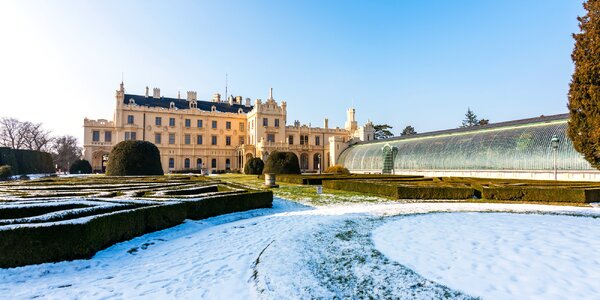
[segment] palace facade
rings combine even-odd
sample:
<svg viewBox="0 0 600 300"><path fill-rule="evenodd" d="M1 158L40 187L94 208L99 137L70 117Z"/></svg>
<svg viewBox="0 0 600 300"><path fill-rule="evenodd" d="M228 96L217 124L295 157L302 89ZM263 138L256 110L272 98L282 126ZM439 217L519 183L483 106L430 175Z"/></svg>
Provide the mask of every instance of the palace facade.
<svg viewBox="0 0 600 300"><path fill-rule="evenodd" d="M341 152L355 142L372 140L374 135L373 123L368 122L363 126L359 126L355 118L355 108L347 109L347 118L344 128L330 128L326 118L323 127L311 127L296 121L291 125L287 125L287 105L284 100L279 104L273 97L271 88L267 101L256 99L252 104L250 97L243 100L241 96L230 96L222 101L220 94L215 93L210 101L198 100L196 91L188 91L185 99L164 97L160 93L160 89L154 88L151 96L148 86L144 95L127 94L122 83L117 91L114 116L112 121L103 119L93 120L84 118L84 159L88 160L96 172L104 172L111 148L122 140L142 140L154 143L160 151L162 165L165 173L177 170L203 170L211 172L242 170L246 161L253 157L259 157L265 160L272 151L290 151L298 155L302 172L318 172L335 163Z"/></svg>

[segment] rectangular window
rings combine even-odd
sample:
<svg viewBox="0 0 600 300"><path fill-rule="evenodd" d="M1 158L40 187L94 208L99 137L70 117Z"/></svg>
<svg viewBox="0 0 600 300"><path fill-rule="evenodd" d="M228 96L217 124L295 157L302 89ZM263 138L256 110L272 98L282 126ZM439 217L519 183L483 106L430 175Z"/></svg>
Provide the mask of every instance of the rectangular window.
<svg viewBox="0 0 600 300"><path fill-rule="evenodd" d="M197 120L197 126L198 128L202 128L203 126L203 120Z"/></svg>
<svg viewBox="0 0 600 300"><path fill-rule="evenodd" d="M267 141L270 142L274 143L275 141L275 135L273 134L267 134Z"/></svg>
<svg viewBox="0 0 600 300"><path fill-rule="evenodd" d="M294 143L294 137L293 135L289 135L288 138L288 143L289 145L293 145Z"/></svg>
<svg viewBox="0 0 600 300"><path fill-rule="evenodd" d="M275 119L274 122L274 126L278 128L279 126L279 119Z"/></svg>
<svg viewBox="0 0 600 300"><path fill-rule="evenodd" d="M127 120L127 124L134 124L134 116L132 115L128 115Z"/></svg>
<svg viewBox="0 0 600 300"><path fill-rule="evenodd" d="M203 136L201 135L197 135L197 143L198 145L202 145L203 143Z"/></svg>
<svg viewBox="0 0 600 300"><path fill-rule="evenodd" d="M98 131L93 131L92 134L92 141L95 142L99 142L100 138L100 132Z"/></svg>
<svg viewBox="0 0 600 300"><path fill-rule="evenodd" d="M191 120L189 119L185 119L185 127L187 128L191 127Z"/></svg>
<svg viewBox="0 0 600 300"><path fill-rule="evenodd" d="M105 134L104 141L107 142L112 142L112 132L110 131L106 131L104 132Z"/></svg>
<svg viewBox="0 0 600 300"><path fill-rule="evenodd" d="M244 132L245 128L245 126L243 122L240 122L239 124L239 128L240 132Z"/></svg>
<svg viewBox="0 0 600 300"><path fill-rule="evenodd" d="M308 145L308 135L301 135L300 138L300 145Z"/></svg>
<svg viewBox="0 0 600 300"><path fill-rule="evenodd" d="M124 139L127 140L136 140L136 132L125 132L125 134Z"/></svg>
<svg viewBox="0 0 600 300"><path fill-rule="evenodd" d="M136 138L136 132L131 132L131 140L134 140L135 142Z"/></svg>
<svg viewBox="0 0 600 300"><path fill-rule="evenodd" d="M159 133L155 133L154 140L156 145L157 144L161 144L162 142L162 135Z"/></svg>
<svg viewBox="0 0 600 300"><path fill-rule="evenodd" d="M191 138L190 134L185 134L184 137L184 141L186 145L192 144L191 143Z"/></svg>
<svg viewBox="0 0 600 300"><path fill-rule="evenodd" d="M211 162L211 167L213 168L217 168L217 161L216 159L212 159Z"/></svg>
<svg viewBox="0 0 600 300"><path fill-rule="evenodd" d="M226 121L226 129L229 130L231 129L231 122L230 121Z"/></svg>
<svg viewBox="0 0 600 300"><path fill-rule="evenodd" d="M212 122L212 127L213 129L217 129L217 122L218 121L214 120Z"/></svg>
<svg viewBox="0 0 600 300"><path fill-rule="evenodd" d="M169 144L175 144L175 134L173 133L169 133Z"/></svg>
<svg viewBox="0 0 600 300"><path fill-rule="evenodd" d="M315 145L319 146L320 144L320 136L315 136Z"/></svg>
<svg viewBox="0 0 600 300"><path fill-rule="evenodd" d="M211 136L211 145L217 145L217 137L218 136L215 135Z"/></svg>
<svg viewBox="0 0 600 300"><path fill-rule="evenodd" d="M175 118L169 118L169 126L174 127L175 125Z"/></svg>
<svg viewBox="0 0 600 300"><path fill-rule="evenodd" d="M268 126L268 118L263 118L263 126L266 127Z"/></svg>
<svg viewBox="0 0 600 300"><path fill-rule="evenodd" d="M169 167L170 169L174 169L175 167L175 163L174 158L169 158Z"/></svg>
<svg viewBox="0 0 600 300"><path fill-rule="evenodd" d="M156 117L155 120L155 125L158 126L162 126L162 118L160 117Z"/></svg>
<svg viewBox="0 0 600 300"><path fill-rule="evenodd" d="M245 138L244 136L240 136L239 139L239 144L241 145L245 144Z"/></svg>
<svg viewBox="0 0 600 300"><path fill-rule="evenodd" d="M229 146L231 145L231 136L226 136L226 145Z"/></svg>

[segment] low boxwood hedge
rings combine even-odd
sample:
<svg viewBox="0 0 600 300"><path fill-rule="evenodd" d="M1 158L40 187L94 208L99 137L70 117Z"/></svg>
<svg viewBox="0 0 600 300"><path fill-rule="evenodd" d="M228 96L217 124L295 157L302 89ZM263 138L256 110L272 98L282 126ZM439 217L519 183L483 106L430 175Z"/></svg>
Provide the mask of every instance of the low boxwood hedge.
<svg viewBox="0 0 600 300"><path fill-rule="evenodd" d="M364 180L323 180L323 187L334 189L357 192L367 193L394 199L472 199L476 192L473 188L457 186L458 187L444 186L418 186L398 185L393 183Z"/></svg>
<svg viewBox="0 0 600 300"><path fill-rule="evenodd" d="M229 213L244 211L260 208L268 208L272 207L272 202L273 196L272 191L252 191L248 192L235 194L219 195L191 201L185 201L187 208L187 218L194 220L202 219Z"/></svg>
<svg viewBox="0 0 600 300"><path fill-rule="evenodd" d="M483 187L482 197L486 199L495 200L528 201L551 202L562 202L583 203L600 202L600 188L587 188L587 189L572 187L574 188L562 187L551 187L507 186L502 187Z"/></svg>

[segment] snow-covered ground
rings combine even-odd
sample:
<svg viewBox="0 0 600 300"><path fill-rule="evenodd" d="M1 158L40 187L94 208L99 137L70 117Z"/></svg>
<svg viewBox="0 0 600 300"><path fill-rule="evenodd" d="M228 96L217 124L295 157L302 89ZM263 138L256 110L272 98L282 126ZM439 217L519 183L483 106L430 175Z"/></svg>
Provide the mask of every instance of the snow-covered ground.
<svg viewBox="0 0 600 300"><path fill-rule="evenodd" d="M274 207L226 215L199 221L188 221L176 227L142 236L113 246L98 253L91 259L29 266L10 269L0 269L0 296L12 299L33 298L37 297L60 299L78 298L85 299L109 298L248 299L256 298L279 299L350 297L423 298L470 298L470 291L444 282L435 277L407 267L410 262L399 262L377 242L373 244L372 231L377 231L376 237L391 236L385 230L386 224L397 224L403 217L389 217L395 215L434 212L489 211L546 212L600 216L600 210L588 208L495 204L455 203L414 203L358 204L314 208L275 198ZM583 263L597 258L579 255L576 248L569 252L572 258ZM540 226L551 232L565 223L555 224L551 220ZM451 249L450 238L447 243L439 242L441 249ZM571 294L562 293L551 296L571 298ZM596 224L600 219L578 218ZM524 228L535 227L524 220L521 224ZM430 229L444 228L445 224L439 224ZM375 245L388 254L390 258L382 254ZM465 218L477 215L456 214ZM597 296L584 294L583 298L592 298ZM553 289L560 293L560 285ZM487 294L476 294L486 299ZM566 281L571 274L565 272ZM526 252L529 257L536 252ZM510 272L508 264L504 269ZM569 247L567 243L560 244Z"/></svg>
<svg viewBox="0 0 600 300"><path fill-rule="evenodd" d="M494 213L442 213L404 217L387 223L373 231L373 239L378 250L391 259L412 269L427 278L452 288L487 299L600 299L600 219L566 216Z"/></svg>

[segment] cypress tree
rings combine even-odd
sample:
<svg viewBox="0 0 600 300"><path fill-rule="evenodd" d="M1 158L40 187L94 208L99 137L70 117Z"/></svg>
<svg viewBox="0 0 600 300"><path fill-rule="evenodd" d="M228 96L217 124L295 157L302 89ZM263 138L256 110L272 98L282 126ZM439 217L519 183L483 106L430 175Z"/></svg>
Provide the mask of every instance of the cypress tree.
<svg viewBox="0 0 600 300"><path fill-rule="evenodd" d="M573 35L575 45L571 56L575 66L571 81L568 95L569 99L568 106L570 114L570 120L568 124L568 135L577 151L583 154L586 160L593 166L600 169L600 0L589 0L583 5L587 13L584 17L578 17L580 32Z"/></svg>

